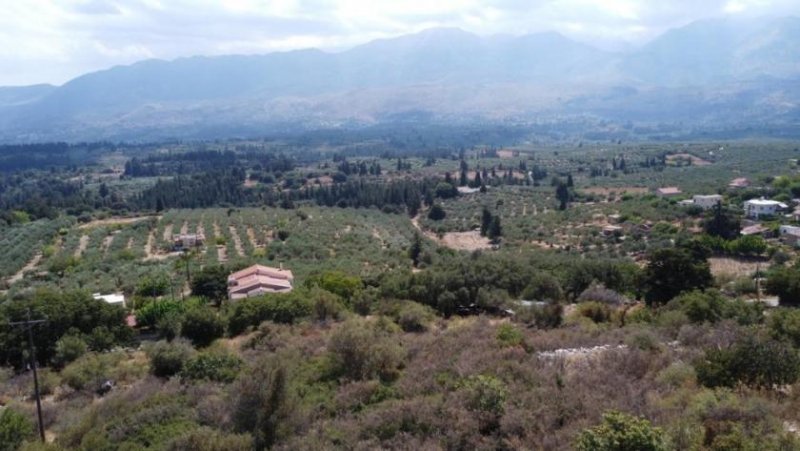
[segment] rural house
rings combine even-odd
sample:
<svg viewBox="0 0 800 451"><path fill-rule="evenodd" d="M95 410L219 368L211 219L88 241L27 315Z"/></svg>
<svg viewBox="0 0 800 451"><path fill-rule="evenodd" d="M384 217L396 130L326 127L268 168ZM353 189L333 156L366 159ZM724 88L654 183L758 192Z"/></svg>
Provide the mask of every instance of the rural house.
<svg viewBox="0 0 800 451"><path fill-rule="evenodd" d="M664 187L656 189L656 194L657 196L666 198L679 196L683 193L680 188L672 186L674 187Z"/></svg>
<svg viewBox="0 0 800 451"><path fill-rule="evenodd" d="M259 265L254 265L231 274L228 278L228 296L230 300L235 300L253 296L257 296L268 293L282 293L291 291L293 287L293 275L291 271L281 268L276 268Z"/></svg>
<svg viewBox="0 0 800 451"><path fill-rule="evenodd" d="M787 205L777 201L762 198L758 199L753 199L749 200L744 203L744 209L746 217L753 219L758 219L764 216L774 216L777 212L788 208Z"/></svg>
<svg viewBox="0 0 800 451"><path fill-rule="evenodd" d="M693 196L693 204L698 207L702 208L704 210L714 208L722 202L722 196L717 194L718 195L697 195Z"/></svg>
<svg viewBox="0 0 800 451"><path fill-rule="evenodd" d="M746 188L750 186L750 181L746 178L736 178L731 181L728 186L729 188L736 189Z"/></svg>

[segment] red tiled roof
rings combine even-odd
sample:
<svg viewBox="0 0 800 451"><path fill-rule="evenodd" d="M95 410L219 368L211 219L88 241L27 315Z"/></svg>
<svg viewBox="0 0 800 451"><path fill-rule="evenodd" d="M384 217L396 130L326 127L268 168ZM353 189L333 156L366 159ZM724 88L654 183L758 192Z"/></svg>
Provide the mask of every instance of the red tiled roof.
<svg viewBox="0 0 800 451"><path fill-rule="evenodd" d="M293 280L293 276L292 271L260 265L254 265L231 274L228 278L228 282L239 281L246 277L254 275L262 275L277 279L289 280L289 281Z"/></svg>

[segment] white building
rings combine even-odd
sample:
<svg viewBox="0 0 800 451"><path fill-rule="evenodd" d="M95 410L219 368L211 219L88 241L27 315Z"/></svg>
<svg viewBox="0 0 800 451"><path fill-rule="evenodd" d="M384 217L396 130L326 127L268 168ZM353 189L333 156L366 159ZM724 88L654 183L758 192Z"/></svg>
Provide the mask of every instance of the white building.
<svg viewBox="0 0 800 451"><path fill-rule="evenodd" d="M752 199L745 202L744 205L745 214L748 218L757 219L763 216L773 216L780 210L788 208L786 204L773 200L762 199Z"/></svg>
<svg viewBox="0 0 800 451"><path fill-rule="evenodd" d="M722 195L694 195L693 198L693 204L705 210L710 209L715 207L722 202Z"/></svg>
<svg viewBox="0 0 800 451"><path fill-rule="evenodd" d="M793 235L799 235L800 237L800 227L796 226L786 225L782 225L779 229L780 235L792 234Z"/></svg>
<svg viewBox="0 0 800 451"><path fill-rule="evenodd" d="M93 298L97 300L101 300L111 305L118 305L122 307L126 307L125 298L123 294L116 294L102 295L99 293L94 293Z"/></svg>

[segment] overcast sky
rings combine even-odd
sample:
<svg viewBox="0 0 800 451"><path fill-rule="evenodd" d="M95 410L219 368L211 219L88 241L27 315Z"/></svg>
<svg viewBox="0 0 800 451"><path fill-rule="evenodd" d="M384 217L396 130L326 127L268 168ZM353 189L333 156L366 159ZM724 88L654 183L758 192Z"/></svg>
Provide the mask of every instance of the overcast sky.
<svg viewBox="0 0 800 451"><path fill-rule="evenodd" d="M341 50L373 39L410 33L433 27L457 27L483 35L501 33L522 34L553 29L573 38L609 49L622 49L642 44L667 29L705 18L780 15L800 15L800 0L385 0L0 0L0 85L21 85L39 83L60 84L83 73L149 58L173 59L181 56L256 53L314 47L330 50Z"/></svg>

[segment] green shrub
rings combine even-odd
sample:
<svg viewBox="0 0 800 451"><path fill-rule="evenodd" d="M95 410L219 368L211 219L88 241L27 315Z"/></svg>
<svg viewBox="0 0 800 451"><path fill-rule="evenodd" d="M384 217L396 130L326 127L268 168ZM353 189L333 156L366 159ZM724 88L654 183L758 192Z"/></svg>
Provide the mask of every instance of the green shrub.
<svg viewBox="0 0 800 451"><path fill-rule="evenodd" d="M155 327L162 318L168 315L178 313L182 313L186 311L186 303L184 302L169 300L161 300L159 301L153 301L139 308L136 313L137 324L142 327Z"/></svg>
<svg viewBox="0 0 800 451"><path fill-rule="evenodd" d="M496 338L502 346L518 346L524 343L524 337L521 331L511 324L506 323L500 325L497 330Z"/></svg>
<svg viewBox="0 0 800 451"><path fill-rule="evenodd" d="M241 359L227 352L215 351L200 353L187 361L186 362L180 374L184 379L199 380L205 380L217 382L230 383L237 377L243 365Z"/></svg>
<svg viewBox="0 0 800 451"><path fill-rule="evenodd" d="M244 434L233 434L227 433L208 427L203 427L187 432L175 439L166 447L167 451L249 451L253 449L253 439L250 435Z"/></svg>
<svg viewBox="0 0 800 451"><path fill-rule="evenodd" d="M527 300L559 302L563 297L563 292L560 284L557 278L547 273L536 273L522 292L522 297Z"/></svg>
<svg viewBox="0 0 800 451"><path fill-rule="evenodd" d="M309 294L312 305L314 317L317 321L325 321L329 319L335 320L339 320L345 311L345 307L340 297L328 291L316 287L311 289Z"/></svg>
<svg viewBox="0 0 800 451"><path fill-rule="evenodd" d="M778 340L787 341L800 348L800 310L792 308L780 308L772 311L767 322L767 329L772 337Z"/></svg>
<svg viewBox="0 0 800 451"><path fill-rule="evenodd" d="M229 330L231 335L237 335L243 332L248 328L256 326L263 322L268 320L280 323L293 323L299 319L307 317L312 313L312 306L305 290L295 290L290 293L280 294L271 294L260 297L242 299L234 303L229 314Z"/></svg>
<svg viewBox="0 0 800 451"><path fill-rule="evenodd" d="M432 309L412 301L408 301L403 303L396 315L396 321L403 331L408 332L423 332L427 330L431 321L433 320L434 316Z"/></svg>
<svg viewBox="0 0 800 451"><path fill-rule="evenodd" d="M378 323L373 324L365 320L353 319L340 325L332 334L328 343L328 350L332 374L354 380L365 380L377 377L386 381L395 379L398 375L404 358L403 350L385 329L380 327Z"/></svg>
<svg viewBox="0 0 800 451"><path fill-rule="evenodd" d="M722 349L714 348L707 351L702 359L695 364L698 380L703 385L709 387L733 387L740 383L752 387L769 389L782 385L791 384L797 381L800 376L800 357L795 349L785 343L774 340L748 335L730 347Z"/></svg>
<svg viewBox="0 0 800 451"><path fill-rule="evenodd" d="M608 305L597 302L586 302L578 305L576 311L576 315L582 317L589 318L595 323L599 324L611 321L613 313L613 310Z"/></svg>
<svg viewBox="0 0 800 451"><path fill-rule="evenodd" d="M576 442L575 447L578 451L666 451L668 448L662 429L652 427L648 420L613 411L603 415L603 422L599 425L583 431Z"/></svg>
<svg viewBox="0 0 800 451"><path fill-rule="evenodd" d="M110 354L89 353L84 355L68 365L62 370L61 375L62 381L75 390L82 390L87 389L91 391L97 390L103 382L111 378L111 371L117 357Z"/></svg>
<svg viewBox="0 0 800 451"><path fill-rule="evenodd" d="M18 449L25 440L33 438L35 435L34 424L22 414L6 406L0 414L0 451L14 451Z"/></svg>
<svg viewBox="0 0 800 451"><path fill-rule="evenodd" d="M502 415L509 393L504 383L499 379L490 375L479 375L468 378L461 386L467 392L468 398L468 407L473 410L492 414L497 416Z"/></svg>
<svg viewBox="0 0 800 451"><path fill-rule="evenodd" d="M162 377L170 377L182 371L187 361L193 357L195 351L189 343L182 341L176 340L172 342L160 341L150 346L146 351L151 363L151 371L155 376Z"/></svg>
<svg viewBox="0 0 800 451"><path fill-rule="evenodd" d="M56 342L55 351L53 361L55 365L61 367L74 361L86 353L87 349L87 345L85 341L78 336L72 335L65 335Z"/></svg>
<svg viewBox="0 0 800 451"><path fill-rule="evenodd" d="M165 312L157 321L155 327L160 337L169 341L181 335L182 328L184 317L183 309L177 310L178 309Z"/></svg>
<svg viewBox="0 0 800 451"><path fill-rule="evenodd" d="M203 347L207 346L217 339L223 336L225 331L225 324L223 319L212 309L208 307L192 308L184 314L183 320L181 326L181 335L191 340L194 345L199 347Z"/></svg>
<svg viewBox="0 0 800 451"><path fill-rule="evenodd" d="M155 298L156 297L162 296L168 293L170 286L169 278L164 273L159 275L152 275L143 277L136 286L136 294L140 296L151 297Z"/></svg>

